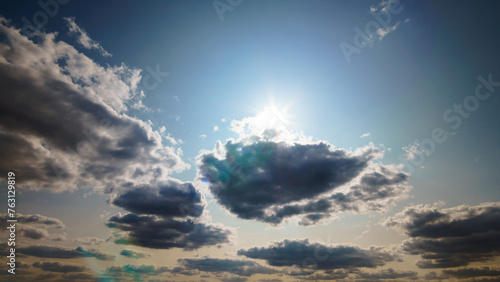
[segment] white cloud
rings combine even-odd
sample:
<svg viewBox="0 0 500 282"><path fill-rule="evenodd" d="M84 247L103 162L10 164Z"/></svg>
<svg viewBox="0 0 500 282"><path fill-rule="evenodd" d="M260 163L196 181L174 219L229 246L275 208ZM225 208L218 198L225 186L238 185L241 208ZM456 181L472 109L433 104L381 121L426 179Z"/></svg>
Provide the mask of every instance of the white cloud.
<svg viewBox="0 0 500 282"><path fill-rule="evenodd" d="M133 95L141 78L139 69L130 68L125 65L102 67L67 43L56 40L56 34L37 33L32 41L19 33L17 29L7 26L8 21L0 17L0 35L11 39L0 43L0 82L3 88L14 96L15 101L4 95L0 97L0 111L5 112L8 105L12 120L0 119L0 146L7 152L0 161L0 172L14 170L25 176L18 184L31 189L58 192L93 186L96 190L109 192L120 187L125 183L153 182L160 179L166 179L171 172L184 170L190 166L182 161L175 149L163 145L160 133L152 129L152 124L127 115L127 102Z"/></svg>
<svg viewBox="0 0 500 282"><path fill-rule="evenodd" d="M97 42L91 39L85 31L76 24L75 19L76 18L68 17L63 18L66 20L69 30L71 34L75 34L77 37L78 42L84 47L87 49L95 49L99 51L103 56L113 56L108 52Z"/></svg>
<svg viewBox="0 0 500 282"><path fill-rule="evenodd" d="M382 27L377 30L378 38L378 40L382 40L386 35L396 30L400 23L401 22L398 22L392 26L389 26L384 28Z"/></svg>
<svg viewBox="0 0 500 282"><path fill-rule="evenodd" d="M365 133L361 135L360 138L365 138L370 136L372 134L368 133Z"/></svg>
<svg viewBox="0 0 500 282"><path fill-rule="evenodd" d="M215 132L219 131L219 128L216 124L213 129L213 132Z"/></svg>

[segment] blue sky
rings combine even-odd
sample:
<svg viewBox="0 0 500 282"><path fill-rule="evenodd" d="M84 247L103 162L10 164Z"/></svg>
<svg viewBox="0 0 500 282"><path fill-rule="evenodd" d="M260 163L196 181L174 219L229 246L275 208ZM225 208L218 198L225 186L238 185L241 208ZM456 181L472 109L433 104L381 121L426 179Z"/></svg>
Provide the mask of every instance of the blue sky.
<svg viewBox="0 0 500 282"><path fill-rule="evenodd" d="M3 276L15 281L38 279L109 281L158 279L162 281L263 279L300 280L466 279L498 278L500 248L493 240L498 233L500 203L498 165L500 158L499 106L500 76L497 3L493 1L422 2L414 1L249 1L245 0L187 1L52 1L0 2L2 98L0 102L1 174L14 170L17 182L19 275ZM342 255L349 250L356 254L352 261ZM318 256L317 249L327 250L327 257ZM7 184L2 182L2 195L7 195ZM464 250L451 252L458 243ZM445 245L428 249L438 241ZM306 264L311 257L317 266ZM0 206L6 211L6 200Z"/></svg>

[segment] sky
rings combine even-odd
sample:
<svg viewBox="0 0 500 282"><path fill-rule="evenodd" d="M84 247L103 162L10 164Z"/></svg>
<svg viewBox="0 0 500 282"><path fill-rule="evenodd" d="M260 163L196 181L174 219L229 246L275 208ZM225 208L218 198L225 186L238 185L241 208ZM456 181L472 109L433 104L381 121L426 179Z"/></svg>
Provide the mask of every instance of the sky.
<svg viewBox="0 0 500 282"><path fill-rule="evenodd" d="M0 240L2 281L495 281L500 281L500 147L500 115L500 41L497 36L500 23L498 1L272 1L226 0L204 1L90 1L62 0L20 1L0 1Z"/></svg>

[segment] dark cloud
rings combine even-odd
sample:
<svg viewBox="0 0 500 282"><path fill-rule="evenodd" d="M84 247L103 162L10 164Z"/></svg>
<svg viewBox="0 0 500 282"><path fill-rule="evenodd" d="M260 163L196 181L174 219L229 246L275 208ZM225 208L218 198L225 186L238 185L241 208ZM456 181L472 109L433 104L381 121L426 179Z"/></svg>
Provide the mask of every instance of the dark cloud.
<svg viewBox="0 0 500 282"><path fill-rule="evenodd" d="M443 274L457 278L462 279L468 278L485 277L499 277L500 279L500 269L491 269L488 267L483 267L479 268L465 268L454 270L442 270Z"/></svg>
<svg viewBox="0 0 500 282"><path fill-rule="evenodd" d="M43 270L53 272L60 272L64 273L75 272L84 272L86 269L86 267L74 265L62 264L58 262L37 262L33 263L34 268L35 267L40 268Z"/></svg>
<svg viewBox="0 0 500 282"><path fill-rule="evenodd" d="M267 247L256 247L245 250L239 250L237 255L243 255L250 258L266 260L269 265L276 266L297 266L307 268L311 267L323 270L365 267L373 268L384 265L388 262L396 260L396 256L379 248L373 247L365 249L355 246L341 245L333 246L325 245L318 243L311 243L306 239L304 240L285 240L281 242L276 242Z"/></svg>
<svg viewBox="0 0 500 282"><path fill-rule="evenodd" d="M59 192L90 187L105 193L117 193L112 198L112 204L137 214L147 214L167 217L166 221L173 223L172 217L200 217L204 207L201 196L190 183L183 183L169 178L169 174L190 167L180 159L180 151L163 145L160 132L153 130L152 124L127 115L128 107L133 97L142 97L137 86L141 79L140 70L128 67L123 64L119 66L101 66L66 43L56 40L56 34L36 33L31 40L9 25L7 20L0 18L0 83L4 92L10 95L0 95L0 173L5 175L9 170L24 176L16 180L21 188ZM228 238L222 230L212 226L184 221L176 224L182 230L170 229L156 230L152 236L169 233L168 238L179 246L187 249L224 242ZM161 246L160 238L156 237L154 242L146 242L151 236L138 230L143 226L132 227L129 223L126 228L136 230L131 235L141 244L147 246ZM43 230L32 229L25 229L24 234L31 239L40 239L48 237ZM74 20L67 20L71 27L75 30ZM171 243L167 240L163 247Z"/></svg>
<svg viewBox="0 0 500 282"><path fill-rule="evenodd" d="M422 268L440 268L465 266L472 262L480 262L492 260L500 255L500 207L500 203L485 203L475 206L464 205L446 209L439 209L435 206L423 205L412 206L385 221L384 225L403 231L412 238L403 243L402 248L406 253L422 256L422 260L416 264Z"/></svg>
<svg viewBox="0 0 500 282"><path fill-rule="evenodd" d="M107 191L129 182L138 183L149 183L158 179L165 179L168 173L187 168L173 148L162 146L160 134L152 129L150 124L128 116L124 113L127 109L127 102L135 93L140 78L140 71L123 65L102 67L69 45L55 39L55 34L37 33L34 38L35 43L7 24L7 20L0 18L0 83L4 92L10 95L0 95L0 173L5 174L9 171L22 175L17 184L36 190L40 189L59 192L89 186Z"/></svg>
<svg viewBox="0 0 500 282"><path fill-rule="evenodd" d="M64 259L77 258L81 257L79 252L74 249L70 249L61 247L42 245L35 245L33 246L23 247L15 249L20 253L32 256L46 258L59 258Z"/></svg>
<svg viewBox="0 0 500 282"><path fill-rule="evenodd" d="M417 280L418 278L418 273L414 271L397 270L391 269L393 268L389 268L387 269L381 270L377 272L367 273L369 272L358 272L356 273L358 277L359 278L364 280L373 281L387 280L398 279L413 280Z"/></svg>
<svg viewBox="0 0 500 282"><path fill-rule="evenodd" d="M37 257L46 258L51 258L68 259L86 257L93 257L99 260L106 260L104 261L114 260L114 256L107 254L101 252L96 250L84 250L80 247L73 249L54 246L40 245L32 245L34 246L22 247L16 249L19 253Z"/></svg>
<svg viewBox="0 0 500 282"><path fill-rule="evenodd" d="M200 259L180 259L177 261L187 269L195 269L200 271L209 272L217 272L215 273L225 272L238 275L247 277L251 276L255 274L273 274L278 272L271 268L266 267L252 261L236 260L228 259L206 258Z"/></svg>
<svg viewBox="0 0 500 282"><path fill-rule="evenodd" d="M432 272L429 272L424 275L424 279L428 280L445 280L449 278L449 276L447 275L441 274L443 273L439 274L438 273L434 271L430 271Z"/></svg>
<svg viewBox="0 0 500 282"><path fill-rule="evenodd" d="M394 166L375 165L370 161L381 156L381 152L370 145L352 152L336 148L326 143L290 143L260 140L249 143L244 141L236 142L229 140L223 145L219 143L213 151L203 153L198 159L201 179L208 182L210 190L221 204L239 217L245 219L253 219L278 225L286 218L294 216L302 217L301 225L313 224L336 213L347 211L380 211L395 201L404 197L409 188L406 184L408 176L402 173ZM342 185L348 185L350 189L338 190ZM354 180L360 177L359 181Z"/></svg>
<svg viewBox="0 0 500 282"><path fill-rule="evenodd" d="M202 214L204 207L202 200L201 194L195 189L191 183L182 183L173 180L153 187L147 185L126 190L112 199L111 203L115 205L137 214L151 214L170 217L185 217L187 216L198 217Z"/></svg>
<svg viewBox="0 0 500 282"><path fill-rule="evenodd" d="M186 250L191 250L199 248L203 246L211 246L229 242L230 231L214 225L210 225L202 223L197 223L189 219L185 221L178 221L174 219L160 217L152 215L138 215L129 213L125 215L115 215L109 219L107 225L108 227L128 232L127 237L117 239L114 243L125 244L129 244L146 247L159 249L182 248Z"/></svg>
<svg viewBox="0 0 500 282"><path fill-rule="evenodd" d="M146 253L133 251L131 250L125 250L127 249L120 251L120 255L130 258L136 259L150 257L151 255Z"/></svg>

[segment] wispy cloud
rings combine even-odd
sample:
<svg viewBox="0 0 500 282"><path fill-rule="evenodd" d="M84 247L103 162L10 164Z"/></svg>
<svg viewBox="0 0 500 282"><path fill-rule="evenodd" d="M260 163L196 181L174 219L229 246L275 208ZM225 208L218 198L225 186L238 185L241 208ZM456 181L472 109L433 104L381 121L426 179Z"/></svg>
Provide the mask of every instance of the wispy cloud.
<svg viewBox="0 0 500 282"><path fill-rule="evenodd" d="M95 49L99 51L103 56L113 56L108 52L97 42L91 39L85 31L76 24L75 19L76 18L70 17L65 17L64 19L66 20L69 30L70 34L73 34L77 36L77 40L84 48L89 49Z"/></svg>

